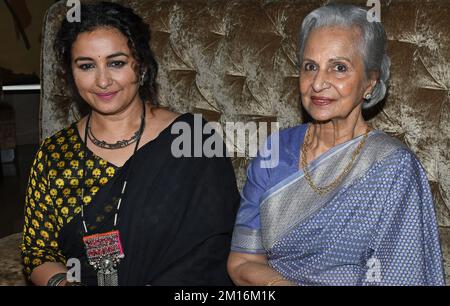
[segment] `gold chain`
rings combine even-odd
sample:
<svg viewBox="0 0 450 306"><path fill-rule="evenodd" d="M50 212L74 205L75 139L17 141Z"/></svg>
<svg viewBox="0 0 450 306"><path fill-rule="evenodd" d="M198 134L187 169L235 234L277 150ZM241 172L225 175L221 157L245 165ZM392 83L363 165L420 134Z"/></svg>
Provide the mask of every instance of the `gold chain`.
<svg viewBox="0 0 450 306"><path fill-rule="evenodd" d="M324 186L316 186L312 179L310 174L307 169L307 158L308 146L310 145L311 129L311 125L308 125L305 140L302 146L300 160L301 167L304 173L306 179L311 188L317 193L323 195L334 189L350 171L356 158L360 153L365 143L368 136L369 131L371 130L370 126L367 127L366 131L356 149L353 153L350 161L339 176L333 182L328 185Z"/></svg>

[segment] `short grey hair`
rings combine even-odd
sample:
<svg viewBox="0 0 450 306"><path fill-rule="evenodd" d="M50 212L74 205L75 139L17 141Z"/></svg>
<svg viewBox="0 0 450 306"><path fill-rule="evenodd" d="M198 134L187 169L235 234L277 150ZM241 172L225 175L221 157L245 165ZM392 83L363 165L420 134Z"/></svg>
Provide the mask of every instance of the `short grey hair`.
<svg viewBox="0 0 450 306"><path fill-rule="evenodd" d="M372 98L363 102L363 108L369 108L381 101L385 97L387 89L387 85L390 74L390 66L391 62L386 50L386 33L383 26L380 22L369 22L367 18L367 11L362 8L353 5L333 3L314 10L306 16L302 23L299 38L299 57L300 63L303 59L305 44L311 32L315 29L323 27L330 27L337 26L350 28L355 27L359 29L361 34L361 53L364 63L367 77L371 71L379 72L379 79L375 87L372 92Z"/></svg>

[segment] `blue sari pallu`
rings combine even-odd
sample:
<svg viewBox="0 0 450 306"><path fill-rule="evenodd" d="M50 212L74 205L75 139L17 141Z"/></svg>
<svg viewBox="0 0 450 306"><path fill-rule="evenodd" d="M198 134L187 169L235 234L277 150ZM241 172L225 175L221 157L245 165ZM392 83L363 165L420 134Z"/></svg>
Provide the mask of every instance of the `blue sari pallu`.
<svg viewBox="0 0 450 306"><path fill-rule="evenodd" d="M324 195L314 192L305 179L303 171L298 168L299 153L306 129L306 124L271 135L280 138L280 163L273 169L260 168L261 154L251 162L248 171L248 179L244 188L233 236L232 251L267 255L269 265L288 279L300 285L444 285L444 277L437 225L432 197L425 172L414 154L399 141L380 131L370 132L365 145L355 161L351 170L335 189ZM349 161L362 136L334 147L313 161L308 168L314 182L319 186L328 185L340 174Z"/></svg>

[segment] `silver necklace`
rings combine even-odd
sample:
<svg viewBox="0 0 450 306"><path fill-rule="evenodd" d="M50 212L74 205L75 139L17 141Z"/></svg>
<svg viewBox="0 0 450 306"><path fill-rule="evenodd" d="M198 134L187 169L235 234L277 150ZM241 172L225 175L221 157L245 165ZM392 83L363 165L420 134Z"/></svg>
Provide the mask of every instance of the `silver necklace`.
<svg viewBox="0 0 450 306"><path fill-rule="evenodd" d="M91 113L90 113L88 118L87 125L87 135L92 143L98 147L105 149L112 150L121 149L130 145L136 142L140 137L143 129L139 128L131 138L123 140L120 140L115 143L109 143L105 141L97 139L94 135L92 131L90 119ZM143 121L145 125L145 121L144 119L145 115L145 104L144 106L144 110L141 117L141 124Z"/></svg>
<svg viewBox="0 0 450 306"><path fill-rule="evenodd" d="M117 203L114 221L113 230L105 233L93 234L89 235L88 228L86 224L83 200L81 203L81 218L85 236L84 234L83 240L89 264L97 271L97 282L99 286L118 286L118 272L117 268L121 259L125 257L120 238L120 233L117 227L118 216L123 197L126 190L128 178L134 163L134 158L132 157L130 166L123 183L121 193ZM140 128L137 134L136 145L134 149L133 155L136 153L145 127L145 104L143 104L143 111ZM89 114L86 125L84 139L86 146L88 137L88 127L91 115ZM84 163L83 176L86 172L86 163ZM84 197L84 186L81 193L82 200Z"/></svg>

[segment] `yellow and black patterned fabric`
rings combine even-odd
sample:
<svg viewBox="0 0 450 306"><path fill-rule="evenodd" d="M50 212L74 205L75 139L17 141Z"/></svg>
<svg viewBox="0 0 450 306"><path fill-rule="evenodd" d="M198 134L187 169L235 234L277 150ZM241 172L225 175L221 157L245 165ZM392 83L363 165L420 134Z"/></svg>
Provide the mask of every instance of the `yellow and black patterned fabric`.
<svg viewBox="0 0 450 306"><path fill-rule="evenodd" d="M58 240L61 229L72 220L74 216L81 212L81 204L89 205L94 195L115 176L118 168L92 153L85 145L78 133L75 122L69 127L62 130L45 140L38 151L32 166L26 193L25 206L25 222L21 247L23 261L25 268L25 273L29 278L34 268L46 262L60 262L65 264L66 260L59 249Z"/></svg>

